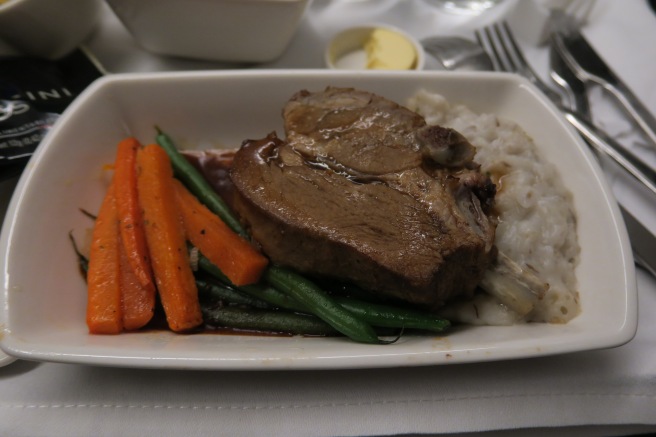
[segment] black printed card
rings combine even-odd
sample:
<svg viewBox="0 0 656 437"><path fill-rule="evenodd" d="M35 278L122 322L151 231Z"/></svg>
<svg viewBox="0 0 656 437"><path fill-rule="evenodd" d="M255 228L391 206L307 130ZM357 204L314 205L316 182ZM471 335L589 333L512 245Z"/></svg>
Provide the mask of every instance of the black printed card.
<svg viewBox="0 0 656 437"><path fill-rule="evenodd" d="M0 180L16 174L22 169L34 152L39 143L68 105L92 82L103 75L102 70L94 60L80 49L63 58L55 61L25 57L10 57L0 58Z"/></svg>

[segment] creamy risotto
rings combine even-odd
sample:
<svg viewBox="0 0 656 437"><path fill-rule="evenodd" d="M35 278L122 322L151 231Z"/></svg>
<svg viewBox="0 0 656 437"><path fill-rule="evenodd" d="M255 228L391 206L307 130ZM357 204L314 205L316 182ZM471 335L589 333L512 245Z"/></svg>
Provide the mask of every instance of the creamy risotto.
<svg viewBox="0 0 656 437"><path fill-rule="evenodd" d="M497 185L496 203L499 214L496 242L498 248L525 269L534 271L539 278L549 284L549 289L529 316L521 317L488 295L480 295L467 302L455 303L444 309L445 315L455 320L473 324L499 325L526 322L566 323L580 312L575 271L579 254L576 230L576 221L571 194L563 185L555 166L544 161L532 140L516 123L490 114L478 114L463 105L452 105L441 95L420 91L407 102L408 107L425 117L428 124L437 124L455 129L464 135L477 149L475 160L481 165L482 171L490 174Z"/></svg>

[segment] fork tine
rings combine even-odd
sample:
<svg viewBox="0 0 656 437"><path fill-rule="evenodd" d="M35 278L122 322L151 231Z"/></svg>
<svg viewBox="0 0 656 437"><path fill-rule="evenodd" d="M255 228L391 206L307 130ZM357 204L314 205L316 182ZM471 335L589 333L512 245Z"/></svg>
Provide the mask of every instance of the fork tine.
<svg viewBox="0 0 656 437"><path fill-rule="evenodd" d="M486 49L491 56L495 59L500 71L515 72L527 78L535 85L549 98L553 101L559 103L562 101L562 96L549 87L535 72L525 58L521 49L515 39L510 28L506 22L502 22L486 27L481 31L476 31L476 36L479 41Z"/></svg>
<svg viewBox="0 0 656 437"><path fill-rule="evenodd" d="M488 26L483 28L475 31L475 37L478 43L484 50L487 53L491 60L495 71L509 71L501 60L499 52L498 52L494 43L491 39L492 38L492 34Z"/></svg>
<svg viewBox="0 0 656 437"><path fill-rule="evenodd" d="M518 67L517 71L524 75L526 77L535 85L551 100L558 103L562 103L562 96L545 83L532 68L525 58L521 49L517 43L508 24L504 21L501 26L497 26L503 39L507 40L511 50L509 50L514 58Z"/></svg>
<svg viewBox="0 0 656 437"><path fill-rule="evenodd" d="M499 25L495 23L493 25L482 28L482 30L476 31L476 37L479 42L485 49L494 61L495 65L495 70L499 71L520 73L520 72L517 64L512 57L499 29Z"/></svg>
<svg viewBox="0 0 656 437"><path fill-rule="evenodd" d="M514 64L514 71L518 72L522 72L522 70L528 70L533 76L537 77L525 58L522 51L519 47L507 23L503 22L500 24L495 24L494 29L502 46L510 59L512 59L511 63Z"/></svg>

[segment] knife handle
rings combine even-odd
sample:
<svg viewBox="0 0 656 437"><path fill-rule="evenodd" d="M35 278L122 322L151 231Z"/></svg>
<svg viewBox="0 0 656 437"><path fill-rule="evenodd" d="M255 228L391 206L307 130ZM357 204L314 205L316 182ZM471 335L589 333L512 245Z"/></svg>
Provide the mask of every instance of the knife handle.
<svg viewBox="0 0 656 437"><path fill-rule="evenodd" d="M586 141L590 145L596 150L612 159L636 179L648 188L652 193L656 194L656 172L636 156L627 150L611 137L603 131L594 126L579 114L570 110L560 107L566 119L579 133Z"/></svg>
<svg viewBox="0 0 656 437"><path fill-rule="evenodd" d="M643 268L656 278L656 236L647 228L626 208L621 203L617 203L621 212L628 232L628 236L632 247L635 263Z"/></svg>

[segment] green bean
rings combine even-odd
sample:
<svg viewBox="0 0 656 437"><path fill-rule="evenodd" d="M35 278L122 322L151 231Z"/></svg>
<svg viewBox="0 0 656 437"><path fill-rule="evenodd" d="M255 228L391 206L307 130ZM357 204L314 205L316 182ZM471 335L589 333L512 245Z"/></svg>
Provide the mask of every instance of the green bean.
<svg viewBox="0 0 656 437"><path fill-rule="evenodd" d="M289 296L279 291L272 287L262 284L253 284L251 285L236 287L235 288L253 297L266 302L275 307L302 312L308 312L307 308L299 304ZM210 262L207 258L200 254L198 264L200 269L227 285L232 286L229 280L216 265Z"/></svg>
<svg viewBox="0 0 656 437"><path fill-rule="evenodd" d="M339 332L317 317L273 310L249 309L230 307L218 307L214 308L202 308L204 319L208 325L233 328L255 331L286 333L304 335L335 335Z"/></svg>
<svg viewBox="0 0 656 437"><path fill-rule="evenodd" d="M435 332L442 332L451 326L449 321L427 312L396 307L392 305L373 303L352 298L333 296L333 300L345 309L356 315L361 319L375 327L385 327L411 329L417 329ZM257 284L248 286L238 287L240 291L267 302L276 307L299 312L311 312L307 307L289 296L272 287ZM205 258L201 256L199 263L200 268L213 275L224 282L230 283L220 270Z"/></svg>
<svg viewBox="0 0 656 437"><path fill-rule="evenodd" d="M415 329L436 332L443 332L451 326L449 321L427 312L396 307L391 305L373 303L350 298L333 296L332 299L338 304L374 327L387 327L392 328ZM238 288L243 292L264 301L276 307L288 310L307 313L311 312L308 308L273 287L261 285L254 285Z"/></svg>
<svg viewBox="0 0 656 437"><path fill-rule="evenodd" d="M233 231L244 237L247 237L247 233L238 220L230 210L228 206L202 175L193 166L188 160L181 155L171 138L157 127L156 128L157 132L156 141L166 152L170 159L176 175L199 200L222 219Z"/></svg>
<svg viewBox="0 0 656 437"><path fill-rule="evenodd" d="M237 288L247 293L259 293L259 298L267 300L265 294L274 301L268 301L274 305L289 309L315 314L345 335L357 341L371 343L381 343L371 326L355 317L346 310L332 302L324 292L301 276L278 267L270 267L264 274L267 280L274 287L273 291L257 285L243 286ZM221 271L201 254L199 261L199 267L208 273L229 284L229 281Z"/></svg>
<svg viewBox="0 0 656 437"><path fill-rule="evenodd" d="M291 297L268 285L264 284L252 284L254 285L243 286L239 288L240 290L254 298L262 300L266 302L270 305L277 308L298 312L312 314L309 310Z"/></svg>
<svg viewBox="0 0 656 437"><path fill-rule="evenodd" d="M199 293L202 297L214 300L220 300L234 304L245 305L256 308L270 308L271 306L267 302L224 285L220 285L200 278L196 278L196 283Z"/></svg>
<svg viewBox="0 0 656 437"><path fill-rule="evenodd" d="M265 279L277 289L289 295L299 303L343 334L356 341L366 343L380 344L385 342L379 339L373 328L367 323L355 316L350 312L334 302L326 293L310 281L291 271L272 265L264 274Z"/></svg>
<svg viewBox="0 0 656 437"><path fill-rule="evenodd" d="M443 332L452 325L449 321L429 313L386 305L359 301L351 298L339 297L334 297L335 301L344 308L374 326L424 330L436 332Z"/></svg>
<svg viewBox="0 0 656 437"><path fill-rule="evenodd" d="M269 309L258 309L228 306L217 306L211 307L203 305L201 309L205 323L211 326L233 328L245 330L275 333L287 333L297 335L306 335L337 336L341 334L337 330L316 316ZM375 331L382 336L398 336L398 331L387 328L380 328Z"/></svg>
<svg viewBox="0 0 656 437"><path fill-rule="evenodd" d="M338 304L375 328L381 327L424 330L424 331L443 332L452 325L449 321L430 313L416 310L407 309L385 304L373 303L351 298L332 296L333 300ZM275 307L305 313L312 313L306 307L273 287L261 285L254 285L238 288L243 292L267 302Z"/></svg>

